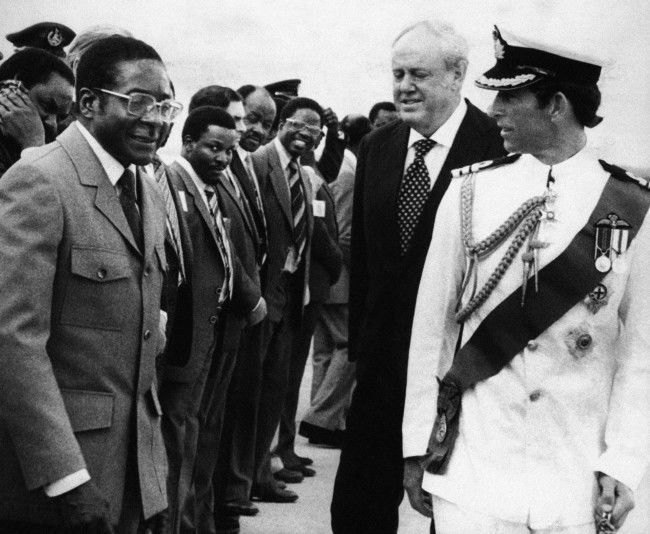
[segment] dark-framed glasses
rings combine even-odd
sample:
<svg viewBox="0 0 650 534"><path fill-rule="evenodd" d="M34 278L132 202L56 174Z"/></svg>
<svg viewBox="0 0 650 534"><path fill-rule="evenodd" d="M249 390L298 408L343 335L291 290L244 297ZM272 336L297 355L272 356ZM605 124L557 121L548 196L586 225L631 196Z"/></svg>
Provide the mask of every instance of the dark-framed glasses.
<svg viewBox="0 0 650 534"><path fill-rule="evenodd" d="M290 129L297 131L302 131L304 130L314 137L323 133L320 127L313 126L299 120L288 118L285 121Z"/></svg>
<svg viewBox="0 0 650 534"><path fill-rule="evenodd" d="M161 102L157 102L155 97L146 93L135 92L128 94L119 93L101 88L95 88L93 89L119 98L127 100L127 112L132 115L145 119L150 118L156 108L160 117L164 122L171 123L179 114L183 110L183 105L179 102L172 100L165 100Z"/></svg>

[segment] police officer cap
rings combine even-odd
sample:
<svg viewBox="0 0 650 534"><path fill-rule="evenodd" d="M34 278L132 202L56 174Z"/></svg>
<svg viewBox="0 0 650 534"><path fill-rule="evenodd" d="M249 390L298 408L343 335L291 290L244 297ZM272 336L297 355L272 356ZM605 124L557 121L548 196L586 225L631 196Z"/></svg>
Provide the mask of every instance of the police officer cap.
<svg viewBox="0 0 650 534"><path fill-rule="evenodd" d="M28 27L20 31L8 34L6 37L15 47L33 47L43 49L60 57L65 57L64 47L68 45L74 38L76 34L73 30L62 24L51 22L41 22Z"/></svg>
<svg viewBox="0 0 650 534"><path fill-rule="evenodd" d="M474 82L477 86L484 89L503 91L518 89L529 86L542 80L552 78L557 80L587 85L597 84L601 71L601 62L594 58L587 57L576 52L546 43L541 40L536 41L518 36L511 32L504 29L500 31L496 26L493 33L496 63L491 69L487 71Z"/></svg>
<svg viewBox="0 0 650 534"><path fill-rule="evenodd" d="M298 88L301 82L301 79L289 79L272 83L265 86L266 89L270 92L273 97L279 97L286 101L294 97L298 97Z"/></svg>

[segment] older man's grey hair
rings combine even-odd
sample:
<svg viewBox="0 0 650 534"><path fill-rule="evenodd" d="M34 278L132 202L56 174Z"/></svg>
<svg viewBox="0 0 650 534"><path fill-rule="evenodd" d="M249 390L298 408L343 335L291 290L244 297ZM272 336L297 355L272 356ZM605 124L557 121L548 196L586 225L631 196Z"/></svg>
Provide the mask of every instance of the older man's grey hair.
<svg viewBox="0 0 650 534"><path fill-rule="evenodd" d="M68 48L66 61L75 73L82 54L96 42L101 39L115 35L127 37L134 37L127 29L112 25L96 25L85 29L85 30L77 35Z"/></svg>
<svg viewBox="0 0 650 534"><path fill-rule="evenodd" d="M430 33L442 50L447 70L452 70L457 68L466 69L468 62L468 44L466 40L450 23L440 20L422 20L408 26L401 31L394 40L392 44L393 47L404 36L414 30L421 27Z"/></svg>

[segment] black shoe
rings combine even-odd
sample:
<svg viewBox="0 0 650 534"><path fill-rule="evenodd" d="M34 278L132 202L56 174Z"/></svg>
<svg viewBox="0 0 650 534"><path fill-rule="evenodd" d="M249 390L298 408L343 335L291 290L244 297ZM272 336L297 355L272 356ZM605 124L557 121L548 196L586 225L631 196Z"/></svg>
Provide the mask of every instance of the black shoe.
<svg viewBox="0 0 650 534"><path fill-rule="evenodd" d="M313 460L312 459L308 457L304 457L296 455L296 457L300 463L301 463L306 466L312 465L313 464Z"/></svg>
<svg viewBox="0 0 650 534"><path fill-rule="evenodd" d="M286 469L300 473L305 477L311 477L315 476L316 472L314 469L310 468L298 461L294 463L283 462L285 469Z"/></svg>
<svg viewBox="0 0 650 534"><path fill-rule="evenodd" d="M227 516L255 516L259 512L259 508L249 501L243 502L234 502L224 503L220 505L222 515Z"/></svg>
<svg viewBox="0 0 650 534"><path fill-rule="evenodd" d="M298 499L298 495L294 491L278 488L280 487L270 486L254 486L252 490L252 498L260 502L281 503L290 503L294 502Z"/></svg>
<svg viewBox="0 0 650 534"><path fill-rule="evenodd" d="M308 438L310 444L318 445L322 445L334 448L341 448L343 443L344 431L340 430L331 430L302 421L300 425L299 430L299 434Z"/></svg>
<svg viewBox="0 0 650 534"><path fill-rule="evenodd" d="M313 461L311 458L298 456L295 452L291 451L291 452L285 454L277 453L283 463L283 466L289 469L294 470L299 470L292 467L288 467L289 465L294 466L301 464L305 466L312 465Z"/></svg>
<svg viewBox="0 0 650 534"><path fill-rule="evenodd" d="M304 477L302 473L296 470L290 470L286 468L283 468L273 474L274 478L281 481L288 483L301 483Z"/></svg>

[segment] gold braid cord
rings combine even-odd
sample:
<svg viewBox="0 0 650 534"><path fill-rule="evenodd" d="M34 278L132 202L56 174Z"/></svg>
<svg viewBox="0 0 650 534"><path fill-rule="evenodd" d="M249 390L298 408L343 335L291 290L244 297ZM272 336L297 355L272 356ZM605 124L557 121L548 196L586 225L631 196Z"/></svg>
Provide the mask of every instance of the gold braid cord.
<svg viewBox="0 0 650 534"><path fill-rule="evenodd" d="M475 176L473 172L465 178L461 188L461 218L463 241L466 255L470 258L472 269L476 269L478 260L488 256L497 248L519 227L519 229L499 263L484 285L478 292L473 294L469 302L455 314L456 322L461 323L485 302L504 275L527 238L534 230L538 224L543 214L542 206L546 200L546 196L536 196L527 200L509 216L507 220L484 239L477 243L474 239L472 232L472 213L473 209ZM467 273L468 278L473 273Z"/></svg>

